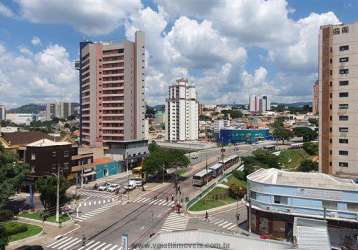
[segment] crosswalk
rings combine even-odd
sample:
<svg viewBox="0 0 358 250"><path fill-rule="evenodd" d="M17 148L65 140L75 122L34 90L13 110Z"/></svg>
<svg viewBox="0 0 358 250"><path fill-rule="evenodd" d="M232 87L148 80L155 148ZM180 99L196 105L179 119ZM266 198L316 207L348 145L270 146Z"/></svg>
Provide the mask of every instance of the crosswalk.
<svg viewBox="0 0 358 250"><path fill-rule="evenodd" d="M98 206L105 205L107 202L107 204L111 202L113 202L119 199L111 198L109 199L93 200L81 202L80 201L79 206L83 207L92 206Z"/></svg>
<svg viewBox="0 0 358 250"><path fill-rule="evenodd" d="M162 227L160 231L163 232L168 232L180 230L185 230L187 226L189 219L184 216L184 215L172 212L169 215L162 226Z"/></svg>
<svg viewBox="0 0 358 250"><path fill-rule="evenodd" d="M139 198L131 202L142 203L148 203L150 205L154 205L170 207L170 208L174 207L175 203L174 201L168 200L169 201L162 199L157 199L142 197L143 198Z"/></svg>
<svg viewBox="0 0 358 250"><path fill-rule="evenodd" d="M226 230L232 231L236 229L237 228L237 224L227 221L223 219L217 218L210 218L208 219L202 219L202 220L215 225L222 228Z"/></svg>
<svg viewBox="0 0 358 250"><path fill-rule="evenodd" d="M82 243L82 239L75 237L63 237L46 246L46 249L70 250L119 250L123 249L119 246L115 244L105 243L107 242L96 241L92 240L88 242L83 246Z"/></svg>
<svg viewBox="0 0 358 250"><path fill-rule="evenodd" d="M80 216L74 218L74 220L81 222L89 219L101 213L102 213L111 208L114 206L119 205L124 205L128 202L125 200L123 201L115 201L107 204L94 210L85 213Z"/></svg>
<svg viewBox="0 0 358 250"><path fill-rule="evenodd" d="M93 197L105 199L118 199L119 196L120 198L120 194L117 194L109 192L104 191L90 190L80 190L78 193L79 195Z"/></svg>

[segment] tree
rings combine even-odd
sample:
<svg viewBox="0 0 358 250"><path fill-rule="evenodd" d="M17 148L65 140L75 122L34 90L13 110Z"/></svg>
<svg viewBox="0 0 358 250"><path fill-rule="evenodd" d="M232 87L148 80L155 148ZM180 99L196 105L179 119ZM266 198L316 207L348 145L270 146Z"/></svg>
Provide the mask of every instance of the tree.
<svg viewBox="0 0 358 250"><path fill-rule="evenodd" d="M225 115L227 117L229 114L230 116L230 117L234 119L237 118L241 118L243 115L241 111L237 109L234 109L230 110L223 110L221 113Z"/></svg>
<svg viewBox="0 0 358 250"><path fill-rule="evenodd" d="M310 118L308 119L309 123L310 123L318 127L319 125L318 123L318 119L312 118Z"/></svg>
<svg viewBox="0 0 358 250"><path fill-rule="evenodd" d="M285 140L289 140L293 135L291 131L282 127L277 127L279 128L275 128L273 132L273 137L277 140L282 140L282 144L284 144Z"/></svg>
<svg viewBox="0 0 358 250"><path fill-rule="evenodd" d="M241 198L245 195L246 191L246 187L242 185L241 186L239 182L233 182L229 183L229 188L230 196L233 198L237 199Z"/></svg>
<svg viewBox="0 0 358 250"><path fill-rule="evenodd" d="M4 226L0 224L0 250L5 250L5 248L9 241L8 235L6 231Z"/></svg>
<svg viewBox="0 0 358 250"><path fill-rule="evenodd" d="M318 133L315 131L307 127L297 127L293 129L293 131L294 135L298 137L303 137L303 141L306 142L311 141L317 138L318 137Z"/></svg>
<svg viewBox="0 0 358 250"><path fill-rule="evenodd" d="M44 177L40 177L37 181L36 184L37 188L40 193L40 199L45 209L50 210L50 212L55 212L54 208L56 207L57 189L57 177L53 176L48 176ZM65 178L61 176L60 179L60 188L59 190L60 204L63 204L67 202L67 199L65 195L66 191L70 186L68 182Z"/></svg>
<svg viewBox="0 0 358 250"><path fill-rule="evenodd" d="M303 148L308 154L313 155L318 155L318 152L319 148L318 143L309 142L305 142L303 145Z"/></svg>
<svg viewBox="0 0 358 250"><path fill-rule="evenodd" d="M27 164L18 163L15 155L11 153L5 151L1 144L0 146L0 191L1 189L0 196L0 210L8 201L9 197L15 194L18 188L24 180L26 174L28 170Z"/></svg>
<svg viewBox="0 0 358 250"><path fill-rule="evenodd" d="M285 117L279 117L275 119L271 126L273 127L271 128L283 128L284 118Z"/></svg>
<svg viewBox="0 0 358 250"><path fill-rule="evenodd" d="M298 168L299 171L304 172L318 171L318 162L310 160L311 159L307 159L303 160L300 164Z"/></svg>
<svg viewBox="0 0 358 250"><path fill-rule="evenodd" d="M271 168L280 168L279 161L279 157L266 150L262 149L258 149L254 151L253 154L257 161L265 165L266 167Z"/></svg>

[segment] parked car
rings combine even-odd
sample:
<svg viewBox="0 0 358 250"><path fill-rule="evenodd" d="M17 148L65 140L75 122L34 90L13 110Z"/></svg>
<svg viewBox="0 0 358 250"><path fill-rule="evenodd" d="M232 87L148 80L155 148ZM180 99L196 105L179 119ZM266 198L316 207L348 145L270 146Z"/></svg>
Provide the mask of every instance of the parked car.
<svg viewBox="0 0 358 250"><path fill-rule="evenodd" d="M191 159L196 160L194 159L198 159L198 155L197 154L193 154L192 156L191 154Z"/></svg>
<svg viewBox="0 0 358 250"><path fill-rule="evenodd" d="M106 191L113 192L114 192L120 189L120 185L118 184L111 184L107 187Z"/></svg>
<svg viewBox="0 0 358 250"><path fill-rule="evenodd" d="M111 184L109 183L103 183L105 184L101 184L98 188L99 191L106 191L107 189Z"/></svg>
<svg viewBox="0 0 358 250"><path fill-rule="evenodd" d="M133 185L134 186L139 187L143 185L143 180L141 179L130 179L129 181L129 185Z"/></svg>

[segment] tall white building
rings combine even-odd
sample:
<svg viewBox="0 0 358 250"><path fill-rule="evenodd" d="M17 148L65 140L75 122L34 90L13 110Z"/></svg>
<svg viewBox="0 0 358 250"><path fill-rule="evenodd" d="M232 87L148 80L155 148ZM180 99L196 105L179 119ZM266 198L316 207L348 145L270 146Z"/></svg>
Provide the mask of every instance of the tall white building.
<svg viewBox="0 0 358 250"><path fill-rule="evenodd" d="M216 134L220 133L220 129L227 127L230 127L230 120L218 119L220 120L215 120L214 123L214 133Z"/></svg>
<svg viewBox="0 0 358 250"><path fill-rule="evenodd" d="M0 122L2 120L6 120L6 109L4 105L0 105Z"/></svg>
<svg viewBox="0 0 358 250"><path fill-rule="evenodd" d="M66 119L70 116L75 113L74 108L74 103L63 102L60 102L56 103L48 103L46 106L46 120L50 120L54 117L60 118L62 119Z"/></svg>
<svg viewBox="0 0 358 250"><path fill-rule="evenodd" d="M197 94L196 90L194 86L188 86L188 79L177 79L176 84L169 87L169 97L166 101L166 139L170 141L198 140L198 105Z"/></svg>
<svg viewBox="0 0 358 250"><path fill-rule="evenodd" d="M269 99L268 96L259 96L253 95L249 97L249 111L251 112L260 113L265 112L271 110L271 104Z"/></svg>

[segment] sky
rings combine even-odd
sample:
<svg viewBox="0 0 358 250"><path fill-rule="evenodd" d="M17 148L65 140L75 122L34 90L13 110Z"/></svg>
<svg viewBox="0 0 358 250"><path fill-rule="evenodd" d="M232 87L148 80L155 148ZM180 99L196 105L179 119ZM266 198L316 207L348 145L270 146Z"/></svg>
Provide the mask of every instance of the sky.
<svg viewBox="0 0 358 250"><path fill-rule="evenodd" d="M133 40L135 31L140 30L145 31L146 60L145 85L146 102L150 105L164 104L169 85L173 84L179 77L187 77L192 85L196 86L200 102L206 104L248 103L248 95L269 95L273 101L282 102L311 101L312 86L318 75L318 41L319 27L326 24L349 23L357 21L358 0L194 0L56 0L0 0L0 103L10 107L14 107L29 103L43 103L57 101L79 101L79 90L78 73L74 67L74 62L79 56L79 41L88 39L94 41L119 41L124 39Z"/></svg>

